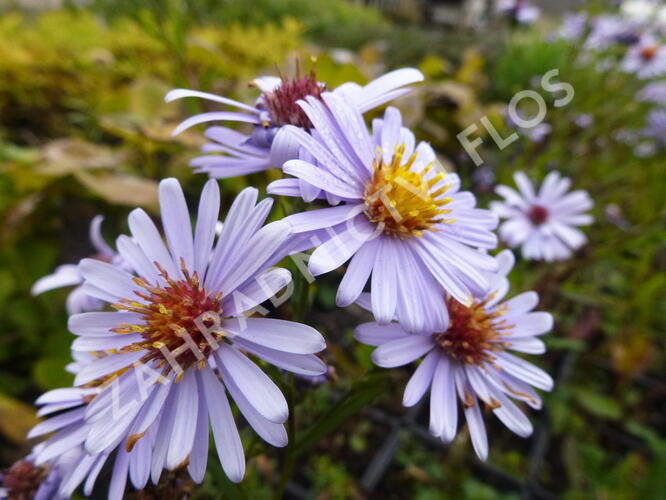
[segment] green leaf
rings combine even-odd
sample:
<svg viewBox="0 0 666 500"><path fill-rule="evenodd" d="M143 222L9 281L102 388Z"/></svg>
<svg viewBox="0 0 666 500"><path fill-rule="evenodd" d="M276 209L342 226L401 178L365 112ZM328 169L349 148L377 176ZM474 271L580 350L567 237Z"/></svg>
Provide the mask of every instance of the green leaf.
<svg viewBox="0 0 666 500"><path fill-rule="evenodd" d="M354 383L349 391L307 431L301 436L296 445L296 454L301 453L317 443L320 439L333 432L351 417L372 401L389 387L389 375L385 373L379 374L370 374Z"/></svg>
<svg viewBox="0 0 666 500"><path fill-rule="evenodd" d="M577 388L574 393L578 403L590 413L598 417L613 420L621 418L622 410L618 403L602 394L597 393L589 389Z"/></svg>

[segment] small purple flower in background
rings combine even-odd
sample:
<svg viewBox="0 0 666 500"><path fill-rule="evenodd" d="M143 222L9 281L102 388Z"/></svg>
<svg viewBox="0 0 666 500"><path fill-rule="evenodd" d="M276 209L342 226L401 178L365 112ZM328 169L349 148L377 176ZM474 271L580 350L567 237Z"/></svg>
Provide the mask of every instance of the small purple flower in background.
<svg viewBox="0 0 666 500"><path fill-rule="evenodd" d="M605 50L615 44L619 43L631 45L637 43L640 38L640 24L632 21L628 21L620 17L612 15L602 15L595 18L591 21L591 30L584 44L585 48L595 50Z"/></svg>
<svg viewBox="0 0 666 500"><path fill-rule="evenodd" d="M513 20L521 24L533 24L539 17L540 13L540 9L532 4L531 0L499 0L496 8L498 13L509 17Z"/></svg>
<svg viewBox="0 0 666 500"><path fill-rule="evenodd" d="M658 139L662 144L666 142L666 109L654 109L648 114L646 126L642 132L643 136Z"/></svg>
<svg viewBox="0 0 666 500"><path fill-rule="evenodd" d="M582 12L578 13L568 13L563 16L562 24L556 36L561 39L573 41L578 40L583 36L587 28L588 16L586 12Z"/></svg>
<svg viewBox="0 0 666 500"><path fill-rule="evenodd" d="M593 204L587 192L581 190L567 193L571 183L570 178L562 177L556 172L551 172L546 176L537 194L531 182L524 173L519 171L513 175L520 192L504 185L496 186L496 193L504 198L504 202L491 202L490 208L500 217L507 220L501 224L499 230L500 238L511 247L522 246L522 256L527 259L552 261L565 259L571 256L573 250L580 248L587 240L584 234L574 226L589 225L594 221L591 215L583 213L591 208Z"/></svg>
<svg viewBox="0 0 666 500"><path fill-rule="evenodd" d="M657 77L666 74L666 47L653 37L647 35L642 37L639 43L629 48L622 62L622 70L628 73L634 73L640 79L647 79Z"/></svg>
<svg viewBox="0 0 666 500"><path fill-rule="evenodd" d="M574 121L577 126L581 128L588 128L594 124L594 118L592 114L586 113L579 113L575 115Z"/></svg>
<svg viewBox="0 0 666 500"><path fill-rule="evenodd" d="M482 165L474 170L472 174L472 180L474 184L475 189L480 192L489 192L494 185L496 176L493 167L486 165Z"/></svg>
<svg viewBox="0 0 666 500"><path fill-rule="evenodd" d="M498 221L493 212L476 208L476 199L470 192L459 192L460 181L457 175L442 170L431 147L425 143L416 144L412 132L403 127L400 112L390 106L382 119L373 120L373 134L369 134L360 112L333 93L324 93L321 100L310 98L300 104L318 132L312 136L293 126L285 126L278 134L288 135L311 157L310 161L292 160L284 163L283 172L297 177L278 180L269 185L269 193L300 197L299 181L303 180L346 203L339 206L304 212L286 218L297 233L312 232L316 248L309 261L310 272L316 276L332 271L352 259L339 287L336 300L339 306L346 306L357 300L369 278L371 283L373 313L379 323L389 323L397 313L406 329L416 332L444 328L447 321L440 308L434 308L443 288L458 301L470 304L474 293L484 293L489 283L479 270L494 271L496 266L495 260L475 249L494 249L498 241L493 231Z"/></svg>
<svg viewBox="0 0 666 500"><path fill-rule="evenodd" d="M323 337L311 327L294 322L245 316L285 287L292 279L288 271L269 267L290 250L290 225L280 221L263 226L273 202L269 198L257 204L257 189L247 188L237 196L215 242L220 200L218 184L212 179L204 186L193 236L189 212L180 186L174 178L160 182L160 203L166 246L154 223L141 208L130 213L129 225L133 237L119 236L117 243L119 253L131 269L131 273L100 261L87 259L79 264L86 292L111 305L118 312L91 312L70 316L69 329L78 336L72 345L75 351L105 351L109 352L80 369L74 385L82 387L101 379L110 379L109 389L94 398L85 409L86 430L68 438L70 448L81 444L91 456L120 450L114 466L121 479L133 471L131 452L141 447L141 480L133 483L140 489L150 477L156 485L163 469L174 470L185 466L195 483L203 480L208 454L209 419L222 468L232 481L241 481L245 467L244 452L227 397L228 392L251 427L268 443L283 447L288 439L283 423L288 417L287 402L277 386L245 353L294 373L314 376L326 372L326 365L313 354L325 348ZM114 489L122 494L124 479Z"/></svg>
<svg viewBox="0 0 666 500"><path fill-rule="evenodd" d="M542 122L534 127L527 129L521 129L522 133L527 137L533 142L538 143L543 142L546 138L552 131L552 127L549 123Z"/></svg>
<svg viewBox="0 0 666 500"><path fill-rule="evenodd" d="M299 157L296 151L292 151L289 144L274 143L275 134L283 125L294 125L310 133L312 124L296 102L309 96L319 100L327 85L318 81L314 71L302 77L299 73L295 78L259 77L252 82L262 93L253 106L209 93L183 89L171 90L164 99L168 102L185 97L198 97L234 107L240 111L209 112L193 116L184 121L174 130L173 135L177 135L188 128L201 123L216 121L232 121L249 123L255 126L254 131L249 136L225 127L216 126L208 128L205 134L212 142L203 146L202 153L212 153L193 159L189 164L199 172L203 172L215 178L223 178L243 175L281 166L286 160ZM423 80L422 72L412 68L403 68L386 74L363 86L349 81L332 91L345 99L348 103L363 113L408 93L410 89L404 87Z"/></svg>
<svg viewBox="0 0 666 500"><path fill-rule="evenodd" d="M552 126L546 122L542 122L530 128L521 127L513 120L511 113L506 110L504 114L507 125L512 128L515 128L520 135L526 137L532 142L539 143L543 141L552 131Z"/></svg>
<svg viewBox="0 0 666 500"><path fill-rule="evenodd" d="M639 100L648 102L652 102L658 104L666 106L666 82L657 81L649 83L639 92L638 96Z"/></svg>
<svg viewBox="0 0 666 500"><path fill-rule="evenodd" d="M430 432L447 443L455 439L458 423L458 399L462 405L476 454L484 461L488 455L488 441L482 414L481 403L491 410L512 432L527 438L532 432L532 424L511 399L519 400L536 409L541 409L541 399L532 387L550 392L553 386L552 378L542 370L508 351L535 354L545 353L545 344L536 337L552 329L552 316L545 312L532 312L539 300L536 292L525 292L501 303L509 287L506 275L513 266L513 255L508 249L497 255L499 271L491 277L489 293L466 306L448 298L446 307L442 298L439 307L448 311L450 323L447 329L423 335L410 334L397 324L364 323L356 329L355 336L360 342L378 347L372 354L372 361L380 367L389 368L401 366L423 358L405 388L403 406L415 406L430 389Z"/></svg>
<svg viewBox="0 0 666 500"><path fill-rule="evenodd" d="M31 290L32 295L38 295L53 289L77 285L70 293L66 302L66 307L68 314L73 314L88 311L99 310L103 308L103 302L86 294L80 286L83 282L83 278L80 273L77 265L71 264L65 264L57 267L53 273L43 277L35 282ZM90 223L90 240L93 246L98 252L93 258L119 266L123 266L122 259L105 242L101 233L102 216L98 215Z"/></svg>

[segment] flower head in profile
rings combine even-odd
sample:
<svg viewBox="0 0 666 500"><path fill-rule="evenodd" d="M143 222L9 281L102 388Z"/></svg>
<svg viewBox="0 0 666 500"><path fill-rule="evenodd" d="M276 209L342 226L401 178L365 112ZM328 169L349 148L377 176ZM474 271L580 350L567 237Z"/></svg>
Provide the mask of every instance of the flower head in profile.
<svg viewBox="0 0 666 500"><path fill-rule="evenodd" d="M32 295L38 295L50 290L71 286L75 286L68 296L66 303L66 309L69 314L98 310L103 307L103 302L86 294L80 286L83 282L83 278L79 271L78 266L74 264L64 264L57 267L53 273L43 277L36 281L31 290ZM98 214L90 223L90 241L97 253L92 258L111 263L122 268L123 262L116 252L111 249L104 239L101 233L102 216Z"/></svg>
<svg viewBox="0 0 666 500"><path fill-rule="evenodd" d="M204 188L194 229L182 190L174 178L160 182L160 206L166 243L145 211L137 209L128 216L132 237L120 236L117 242L118 252L131 269L127 271L97 260L83 260L80 265L86 292L107 303L114 311L81 313L70 317L69 329L79 337L73 342L73 350L105 353L79 370L74 382L79 388L105 381L103 390L84 409L86 428L69 441L69 446L82 445L88 454L107 454L117 448L122 449L113 468L132 473L132 452L142 449L141 485L149 476L156 485L163 469L172 470L186 468L194 481L201 482L206 466L210 423L222 467L231 480L240 482L245 471L244 453L226 394L230 395L251 427L268 443L284 447L287 437L283 424L288 414L287 402L278 387L248 356L252 356L294 373L314 376L326 372L326 366L313 354L325 348L324 340L315 329L295 322L247 316L285 287L292 277L286 270L270 267L288 250L291 232L288 223L278 222L264 225L273 201L268 199L257 204L257 190L248 187L237 196L216 239L220 196L216 181L210 180Z"/></svg>
<svg viewBox="0 0 666 500"><path fill-rule="evenodd" d="M433 307L443 288L458 301L468 304L472 302L472 293L484 293L488 282L479 270L495 271L496 262L476 248L494 249L497 242L493 230L497 224L497 217L489 211L475 208L476 200L470 192L459 192L460 182L458 176L444 171L438 164L432 148L425 143L416 144L413 134L403 126L398 109L388 107L383 119L373 121L373 133L369 133L360 113L335 94L324 93L321 100L309 98L299 103L315 127L316 134L311 135L296 127L286 126L278 133L297 143L302 150L301 159L285 162L283 171L295 177L274 181L267 190L275 194L302 196L301 180L314 187L305 199L309 201L318 196L344 203L337 206L295 214L285 219L297 233L311 232L313 245L317 247L309 261L310 272L316 276L333 270L352 259L337 292L337 305L347 306L359 297L367 281L371 280L372 310L379 323L388 323L397 313L407 330L414 331L444 328L447 320L441 308Z"/></svg>
<svg viewBox="0 0 666 500"><path fill-rule="evenodd" d="M558 172L548 173L537 193L532 183L522 171L514 173L514 179L519 191L504 185L496 186L496 192L504 198L504 202L492 202L490 207L499 217L507 220L501 224L499 230L500 238L512 247L522 246L522 256L527 259L552 261L565 259L571 256L572 252L583 246L587 240L584 234L575 226L590 225L593 221L593 217L586 213L592 206L592 202L587 192L580 190L567 193L571 183L570 178L562 177Z"/></svg>
<svg viewBox="0 0 666 500"><path fill-rule="evenodd" d="M645 34L637 44L629 48L622 62L622 70L628 73L633 73L640 79L648 79L658 77L666 74L666 45L661 44L657 39L651 36Z"/></svg>
<svg viewBox="0 0 666 500"><path fill-rule="evenodd" d="M499 270L491 280L490 293L466 306L448 298L449 328L422 335L410 334L397 324L383 325L368 323L360 325L354 335L360 342L378 347L372 353L372 361L380 367L389 368L401 366L423 358L411 377L404 391L403 404L409 407L415 405L430 390L430 432L447 443L453 440L457 432L459 402L463 409L475 451L484 461L488 454L488 441L482 414L482 406L492 411L510 430L523 437L530 436L533 426L513 400L523 402L535 409L541 408L541 400L534 388L549 391L553 385L551 377L541 369L510 352L537 354L545 352L545 345L537 336L552 329L552 316L544 312L532 312L538 301L536 292L525 292L503 302L509 284L505 277L513 265L513 256L508 249L498 254ZM447 309L442 298L440 309Z"/></svg>
<svg viewBox="0 0 666 500"><path fill-rule="evenodd" d="M190 164L198 172L203 172L215 178L224 178L253 173L273 167L280 167L284 161L298 157L289 143L274 143L275 134L284 125L296 126L309 133L313 125L297 102L308 97L319 100L326 89L325 83L319 82L313 69L309 74L301 75L299 70L294 78L264 76L256 79L251 83L262 92L253 106L232 99L208 93L183 89L171 90L164 99L168 102L187 97L197 97L233 107L238 111L220 111L198 114L183 121L172 133L176 135L193 126L202 123L226 121L248 123L255 127L249 136L226 127L214 126L207 129L205 135L211 142L204 145L202 151L205 155L193 159ZM364 86L349 81L332 91L343 98L362 113L403 95L411 90L405 86L424 80L421 72L412 68L404 68L387 73Z"/></svg>

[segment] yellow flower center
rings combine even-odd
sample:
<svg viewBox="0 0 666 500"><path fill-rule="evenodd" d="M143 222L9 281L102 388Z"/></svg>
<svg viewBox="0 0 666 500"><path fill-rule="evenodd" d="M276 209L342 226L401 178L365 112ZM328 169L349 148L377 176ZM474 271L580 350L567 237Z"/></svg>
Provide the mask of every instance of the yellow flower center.
<svg viewBox="0 0 666 500"><path fill-rule="evenodd" d="M405 148L404 144L396 147L390 162L385 164L379 147L373 163L373 171L371 179L366 186L364 196L366 208L365 212L371 222L380 225L385 234L403 239L412 236L420 237L425 230L437 231L433 226L438 223L453 223L454 219L443 219L441 216L452 211L444 208L452 199L441 197L451 185L447 184L435 190L435 186L444 179L446 173L437 173L428 178L428 175L432 168L432 162L419 172L410 170L416 159L415 152L403 163Z"/></svg>

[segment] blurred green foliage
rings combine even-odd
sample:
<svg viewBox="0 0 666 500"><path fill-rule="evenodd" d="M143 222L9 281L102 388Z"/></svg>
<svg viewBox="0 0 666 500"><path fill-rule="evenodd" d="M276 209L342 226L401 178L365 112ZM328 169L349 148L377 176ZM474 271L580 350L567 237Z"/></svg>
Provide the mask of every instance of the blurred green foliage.
<svg viewBox="0 0 666 500"><path fill-rule="evenodd" d="M217 1L174 0L145 2L96 0L88 10L75 7L44 13L7 12L0 15L0 339L0 445L0 459L6 464L19 455L21 429L11 424L18 420L31 421L26 406L43 390L69 384L72 379L64 370L72 337L66 330L65 290L30 297L31 284L63 262L75 262L93 252L87 241L88 223L95 214L104 213L108 241L126 229L124 220L130 207L156 208L156 180L174 174L192 196L205 180L185 167L203 141L198 130L170 138L175 123L204 106L195 100L166 105L162 97L171 87L182 86L228 95L250 102L258 95L246 83L256 75L291 71L296 57L316 56L318 77L332 87L350 79L362 83L399 63L419 66L427 81L399 104L410 126L441 153L441 163L460 172L465 188L475 189L483 206L494 197L488 187L474 180L477 171L456 140L456 134L486 115L504 138L514 130L505 121L504 108L516 91L533 88L550 103L546 120L552 129L540 143L524 137L501 152L486 135L480 152L496 181L512 184L511 173L521 168L538 181L553 167L572 177L575 187L588 190L595 201L595 224L587 232L591 242L570 261L554 264L520 262L511 277L515 290L536 289L542 296L541 308L556 315L556 331L546 337L550 352L537 362L559 379L555 391L545 397L545 412L530 415L550 427L550 440L536 481L566 498L658 498L663 495L666 448L664 421L664 298L666 257L664 151L646 159L635 156L636 144L622 138L641 129L650 107L635 100L640 83L615 69L598 70L599 59L581 59L575 45L546 42L538 30L473 32L427 30L416 25L394 24L374 10L341 0ZM305 385L296 395L296 418L303 450L297 460L295 480L312 488L318 498L361 498L360 475L390 429L372 420L365 403L398 415L407 369L376 373L369 360L371 349L352 340L351 328L368 318L353 307L342 314L333 307L337 276L326 276L304 290L313 302L307 320L327 335L333 384ZM419 498L513 499L519 494L479 474L466 431L443 454L406 435L391 468L376 492L383 498ZM242 436L249 460L247 480L240 486L231 485L217 467L211 467L197 498L261 498L271 493L284 452L260 444L253 432ZM488 418L492 464L522 480L530 474L529 441L520 440ZM554 67L575 89L575 99L563 108L552 107L553 97L539 86L540 76ZM225 204L247 183L263 188L276 172L222 181ZM587 126L576 125L582 114L591 120ZM356 52L341 52L330 47L354 48ZM276 204L288 212L288 202Z"/></svg>

